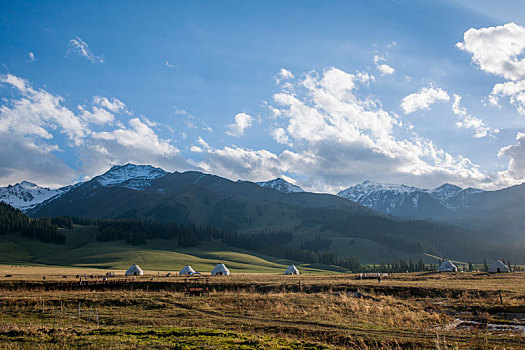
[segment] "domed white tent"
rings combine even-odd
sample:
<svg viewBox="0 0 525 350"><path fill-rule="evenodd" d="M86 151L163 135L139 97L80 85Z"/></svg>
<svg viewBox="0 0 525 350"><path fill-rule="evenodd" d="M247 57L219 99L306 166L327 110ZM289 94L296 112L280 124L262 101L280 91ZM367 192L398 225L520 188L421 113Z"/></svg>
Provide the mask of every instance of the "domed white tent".
<svg viewBox="0 0 525 350"><path fill-rule="evenodd" d="M287 275L292 275L299 274L299 272L297 268L293 265L291 265L285 270L284 274Z"/></svg>
<svg viewBox="0 0 525 350"><path fill-rule="evenodd" d="M144 275L144 273L143 271L138 265L134 264L125 272L126 277L127 276L139 276Z"/></svg>
<svg viewBox="0 0 525 350"><path fill-rule="evenodd" d="M218 263L214 268L211 273L212 276L221 275L230 275L230 272L223 263Z"/></svg>
<svg viewBox="0 0 525 350"><path fill-rule="evenodd" d="M454 264L447 260L446 259L438 268L438 272L457 272L457 268Z"/></svg>
<svg viewBox="0 0 525 350"><path fill-rule="evenodd" d="M497 258L489 268L488 271L490 273L497 273L510 272L509 267L502 262L502 261L498 259Z"/></svg>
<svg viewBox="0 0 525 350"><path fill-rule="evenodd" d="M195 272L192 268L191 266L187 265L179 272L179 275L193 275Z"/></svg>

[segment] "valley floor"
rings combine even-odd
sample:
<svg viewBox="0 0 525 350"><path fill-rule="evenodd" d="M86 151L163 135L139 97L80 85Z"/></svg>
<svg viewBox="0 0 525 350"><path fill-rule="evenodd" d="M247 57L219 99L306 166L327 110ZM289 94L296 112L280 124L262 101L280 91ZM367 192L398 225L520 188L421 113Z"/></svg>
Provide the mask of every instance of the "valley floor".
<svg viewBox="0 0 525 350"><path fill-rule="evenodd" d="M382 278L380 283L375 279L357 280L354 274L310 274L291 276L272 274L236 274L229 276L201 278L193 287L207 279L210 295L191 297L184 294L191 279L155 274L127 279L119 274L106 283L96 276L104 270L29 268L2 266L0 270L0 348L59 348L63 347L94 348L213 348L250 349L271 348L294 349L329 349L350 348L367 349L428 348L445 349L468 348L525 348L525 273L493 275L468 273L448 274L398 274ZM75 274L94 274L80 284ZM3 277L8 268L13 272L12 277Z"/></svg>

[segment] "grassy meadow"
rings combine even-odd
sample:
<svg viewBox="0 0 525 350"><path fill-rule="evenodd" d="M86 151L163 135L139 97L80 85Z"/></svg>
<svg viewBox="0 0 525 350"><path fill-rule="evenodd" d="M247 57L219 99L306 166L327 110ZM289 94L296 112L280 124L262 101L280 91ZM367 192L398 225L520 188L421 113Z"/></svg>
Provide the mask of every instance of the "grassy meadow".
<svg viewBox="0 0 525 350"><path fill-rule="evenodd" d="M199 349L204 348L257 349L267 348L286 349L402 349L525 348L525 273L493 275L470 273L446 274L398 274L383 278L379 284L377 280L356 280L352 274L311 274L285 276L273 273L243 274L208 278L210 296L189 297L184 294L186 278L151 272L145 276L126 278L117 270L116 283L105 285L96 276L87 279L90 284L80 286L74 274L101 274L104 270L97 269L1 266L0 271L0 348L11 349L40 347L44 349L68 347L83 348L166 348ZM3 277L9 270L13 277Z"/></svg>
<svg viewBox="0 0 525 350"><path fill-rule="evenodd" d="M122 241L100 242L96 241L96 227L80 227L75 230L69 231L65 245L52 244L26 238L18 234L6 234L2 235L0 247L0 264L36 266L57 266L124 270L133 264L137 264L145 270L156 271L177 272L186 265L191 265L196 271L210 272L218 262L225 263L232 272L243 273L281 273L291 264L295 264L304 272L313 273L337 271L345 271L342 268L325 266L315 266L311 264L300 264L296 262L260 255L230 247L219 241L211 241L203 242L194 248L179 248L173 241L157 239L148 240L147 245L133 246Z"/></svg>

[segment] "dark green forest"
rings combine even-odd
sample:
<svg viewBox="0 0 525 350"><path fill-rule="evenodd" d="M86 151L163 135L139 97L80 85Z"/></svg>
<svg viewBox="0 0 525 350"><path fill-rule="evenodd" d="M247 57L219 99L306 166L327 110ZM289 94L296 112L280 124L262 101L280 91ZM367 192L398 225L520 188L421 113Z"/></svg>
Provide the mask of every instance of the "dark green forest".
<svg viewBox="0 0 525 350"><path fill-rule="evenodd" d="M20 210L14 208L7 204L0 202L0 234L3 234L11 232L18 232L24 236L46 242L60 244L64 244L66 240L66 236L59 232L57 225L47 218L30 218L22 213Z"/></svg>

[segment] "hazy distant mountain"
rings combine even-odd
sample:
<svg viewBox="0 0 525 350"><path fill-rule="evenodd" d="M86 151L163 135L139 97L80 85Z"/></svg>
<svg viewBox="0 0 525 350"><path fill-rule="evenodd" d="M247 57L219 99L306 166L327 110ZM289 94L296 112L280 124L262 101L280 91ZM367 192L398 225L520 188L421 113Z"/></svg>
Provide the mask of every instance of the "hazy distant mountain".
<svg viewBox="0 0 525 350"><path fill-rule="evenodd" d="M403 185L384 184L376 182L366 181L365 182L348 188L338 193L337 195L381 212L388 214L405 217L436 218L450 215L454 212L469 207L471 204L473 195L483 192L482 190L470 188L464 189L454 185L449 184L445 184L433 189L424 189Z"/></svg>
<svg viewBox="0 0 525 350"><path fill-rule="evenodd" d="M6 187L0 187L0 201L8 204L18 209L25 210L32 208L41 203L51 198L59 196L68 190L70 186L57 189L53 189L42 187L30 182L23 181L14 185L10 185Z"/></svg>
<svg viewBox="0 0 525 350"><path fill-rule="evenodd" d="M292 184L281 178L276 178L276 179L264 182L257 182L257 184L263 187L268 188L274 189L285 193L294 193L305 192L303 189L298 186Z"/></svg>

